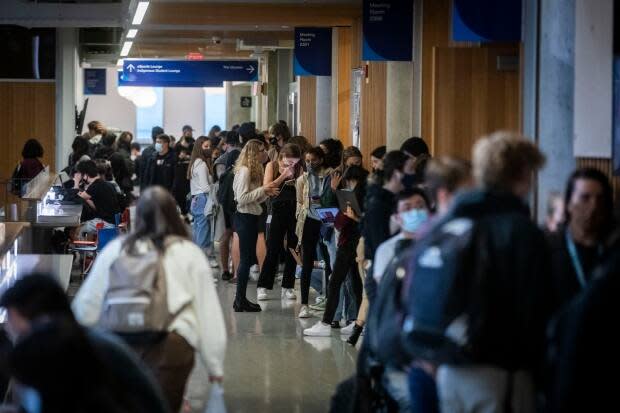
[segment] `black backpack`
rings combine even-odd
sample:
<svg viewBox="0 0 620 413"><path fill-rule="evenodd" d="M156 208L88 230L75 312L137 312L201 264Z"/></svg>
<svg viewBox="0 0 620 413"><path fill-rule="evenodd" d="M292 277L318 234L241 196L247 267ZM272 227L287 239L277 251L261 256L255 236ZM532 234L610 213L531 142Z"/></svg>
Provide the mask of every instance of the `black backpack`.
<svg viewBox="0 0 620 413"><path fill-rule="evenodd" d="M395 255L386 269L379 284L376 298L368 315L367 338L373 357L383 365L401 366L408 364L407 357L402 348L401 341L402 324L406 313L401 300L403 282L410 269L410 264L413 244L411 240L403 240L399 250L395 251Z"/></svg>
<svg viewBox="0 0 620 413"><path fill-rule="evenodd" d="M476 223L468 218L453 218L440 222L424 237L418 241L412 255L402 297L406 313L402 327L402 345L409 357L423 359L438 363L460 363L468 361L467 355L473 339L476 322L469 319L469 304L479 301L471 296L481 285L476 285L477 275L483 273L485 267L480 260L481 250L485 249L476 247L479 237Z"/></svg>
<svg viewBox="0 0 620 413"><path fill-rule="evenodd" d="M234 167L231 167L222 174L219 178L219 185L218 190L216 195L218 202L227 213L232 214L237 211L237 204L235 200L233 187L234 177Z"/></svg>

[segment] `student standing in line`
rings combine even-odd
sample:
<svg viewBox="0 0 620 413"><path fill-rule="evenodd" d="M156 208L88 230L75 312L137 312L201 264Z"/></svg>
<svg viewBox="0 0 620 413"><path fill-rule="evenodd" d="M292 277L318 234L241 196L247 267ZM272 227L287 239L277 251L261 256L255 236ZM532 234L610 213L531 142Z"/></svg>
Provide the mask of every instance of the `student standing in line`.
<svg viewBox="0 0 620 413"><path fill-rule="evenodd" d="M136 223L133 231L129 236L111 241L97 257L88 277L81 287L72 304L76 318L82 325L97 326L105 316L104 305L111 306L112 300L106 298L110 286L112 265L118 263L129 254L137 254L145 257L154 252L161 258L166 287L166 313L170 316L164 331L124 334L120 334L152 371L162 388L172 411L176 413L180 410L187 381L194 364L194 354L198 352L207 368L210 382L222 382L226 340L226 331L222 312L210 267L204 254L188 237L186 227L177 213L176 204L169 192L160 187L146 189L139 199L136 209ZM143 312L135 314L144 317Z"/></svg>
<svg viewBox="0 0 620 413"><path fill-rule="evenodd" d="M285 257L285 265L282 283L282 298L291 299L296 299L294 291L296 262L289 250L297 245L295 212L296 202L295 181L303 172L303 167L301 163L301 153L299 147L293 144L285 144L279 153L278 159L267 164L263 184L268 185L275 182L281 189L279 195L271 199L268 222L270 225L267 237L267 251L258 282L257 300L264 300L268 299L267 290L272 290L277 269L279 255L283 252ZM293 173L288 173L291 168ZM283 248L286 237L286 244Z"/></svg>
<svg viewBox="0 0 620 413"><path fill-rule="evenodd" d="M208 147L209 140L205 137L199 137L194 144L190 162L190 166L187 172L187 177L190 181L191 193L192 198L191 202L190 211L193 217L193 221L192 225L194 242L205 252L211 247L211 233L210 222L206 214L205 208L211 195L211 189L213 182L212 175L213 169L212 164L211 153Z"/></svg>
<svg viewBox="0 0 620 413"><path fill-rule="evenodd" d="M89 145L87 140L81 136L77 136L74 140L72 144L72 151L68 159L68 165L65 171L70 175L74 172L77 164L82 161L87 160L91 160L89 153Z"/></svg>
<svg viewBox="0 0 620 413"><path fill-rule="evenodd" d="M156 152L150 158L146 159L147 164L146 169L147 174L145 177L147 186L158 185L163 187L171 191L173 186L176 161L176 154L170 145L170 136L163 134L156 138L155 148Z"/></svg>
<svg viewBox="0 0 620 413"><path fill-rule="evenodd" d="M316 251L319 241L322 222L316 209L325 205L324 197L331 196L331 178L333 170L324 164L325 155L321 147L313 147L306 154L306 172L299 177L296 182L296 189L297 203L296 214L297 220L296 233L298 240L298 250L302 252L301 298L301 306L298 318L308 318L312 316L308 305L311 275L316 257Z"/></svg>
<svg viewBox="0 0 620 413"><path fill-rule="evenodd" d="M258 219L262 212L261 203L265 201L271 196L279 195L278 183L263 185L264 172L263 165L267 159L265 144L258 140L252 139L245 144L235 165L235 172L233 184L234 197L237 204L237 210L234 216L234 226L239 238L240 260L237 276L238 277L236 297L233 308L237 312L256 312L261 311L260 306L249 301L246 297L246 293L251 265L256 254L256 247L258 236Z"/></svg>
<svg viewBox="0 0 620 413"><path fill-rule="evenodd" d="M164 134L164 129L159 126L154 126L151 131L152 145L147 146L142 152L141 157L140 169L137 173L140 179L140 190L143 191L150 184L147 182L148 174L148 170L147 170L150 159L157 154L156 141L158 136Z"/></svg>

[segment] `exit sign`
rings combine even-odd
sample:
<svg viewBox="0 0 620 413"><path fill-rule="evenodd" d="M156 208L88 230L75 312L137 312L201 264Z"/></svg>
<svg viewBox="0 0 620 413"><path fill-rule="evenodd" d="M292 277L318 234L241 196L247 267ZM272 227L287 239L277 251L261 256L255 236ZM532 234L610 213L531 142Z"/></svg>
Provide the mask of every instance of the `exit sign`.
<svg viewBox="0 0 620 413"><path fill-rule="evenodd" d="M200 53L196 52L191 52L186 55L186 60L204 60L204 55Z"/></svg>

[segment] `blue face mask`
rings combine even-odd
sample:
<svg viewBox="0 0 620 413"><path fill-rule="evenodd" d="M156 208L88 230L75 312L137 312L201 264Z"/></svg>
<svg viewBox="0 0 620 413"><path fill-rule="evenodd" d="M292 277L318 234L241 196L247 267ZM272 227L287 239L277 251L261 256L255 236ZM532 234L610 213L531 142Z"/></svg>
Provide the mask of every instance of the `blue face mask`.
<svg viewBox="0 0 620 413"><path fill-rule="evenodd" d="M155 150L159 153L161 153L163 149L163 144L161 143L156 143L155 146Z"/></svg>
<svg viewBox="0 0 620 413"><path fill-rule="evenodd" d="M423 209L413 209L408 211L402 212L400 213L400 217L402 221L402 228L405 232L414 233L428 220L428 212Z"/></svg>

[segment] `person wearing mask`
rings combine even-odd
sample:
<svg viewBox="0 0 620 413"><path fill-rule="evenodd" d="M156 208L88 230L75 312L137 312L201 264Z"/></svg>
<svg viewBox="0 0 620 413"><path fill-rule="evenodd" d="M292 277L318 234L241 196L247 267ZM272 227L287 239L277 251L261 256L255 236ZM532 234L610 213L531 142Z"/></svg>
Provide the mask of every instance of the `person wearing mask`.
<svg viewBox="0 0 620 413"><path fill-rule="evenodd" d="M423 139L418 137L413 137L406 140L401 146L400 150L408 156L408 160L405 167L405 175L402 182L407 189L424 182L424 171L427 163L430 158L430 153L427 145Z"/></svg>
<svg viewBox="0 0 620 413"><path fill-rule="evenodd" d="M577 169L570 177L566 187L564 201L566 208L566 224L561 230L547 236L551 251L551 257L553 288L553 310L559 309L585 288L591 279L593 270L600 264L605 252L605 243L614 226L613 217L613 192L609 181L605 175L597 169L589 168Z"/></svg>
<svg viewBox="0 0 620 413"><path fill-rule="evenodd" d="M296 217L297 221L296 228L296 233L298 241L297 250L301 252L302 258L301 289L301 306L298 316L300 318L308 318L312 316L308 305L311 275L316 257L316 250L320 239L321 221L317 209L326 206L324 199L331 196L331 178L333 170L324 164L325 155L321 147L313 147L306 154L305 160L306 164L306 172L299 177L296 182L296 192L297 200Z"/></svg>
<svg viewBox="0 0 620 413"><path fill-rule="evenodd" d="M77 320L84 326L97 326L102 316L104 300L110 281L110 266L125 252L143 254L154 252L160 255L166 284L168 312L172 317L162 338L154 340L132 340L130 336L121 335L151 370L162 388L171 411L176 412L180 410L187 381L194 364L194 354L198 353L207 368L210 382L222 382L226 340L226 331L222 311L214 284L211 270L204 254L188 237L186 227L178 215L175 202L170 193L163 188L157 186L148 189L142 194L137 204L134 230L129 236L114 239L98 255L89 274L72 303L72 307Z"/></svg>
<svg viewBox="0 0 620 413"><path fill-rule="evenodd" d="M77 326L67 295L52 274L34 273L16 281L0 298L0 305L7 313L5 328L14 344L29 335L37 325L50 319L61 320ZM109 371L121 389L132 389L128 396L135 405L141 407L145 412L164 413L170 412L158 384L133 353L120 339L113 335L97 329L84 328L83 332L89 345L93 348L95 354ZM51 370L50 380L58 380L58 370ZM61 392L75 390L73 386L79 383L67 384L67 389L57 389ZM65 358L58 354L59 363L65 363ZM43 366L33 363L38 370ZM87 374L100 374L90 370ZM89 369L95 368L89 364ZM88 381L90 387L92 382Z"/></svg>
<svg viewBox="0 0 620 413"><path fill-rule="evenodd" d="M113 154L110 159L109 163L110 169L112 175L111 178L118 186L125 201L125 206L128 206L133 200L133 184L130 173L127 169L124 158L118 154Z"/></svg>
<svg viewBox="0 0 620 413"><path fill-rule="evenodd" d="M192 157L193 147L187 147L177 144L176 149L177 158L175 166L174 179L171 193L175 199L180 209L183 216L187 215L189 208L188 196L190 193L190 187L189 170L191 155Z"/></svg>
<svg viewBox="0 0 620 413"><path fill-rule="evenodd" d="M140 177L139 175L142 170L143 159L142 159L140 143L134 142L131 144L130 159L134 166L132 177L132 181L134 182L134 186L139 186L140 182Z"/></svg>
<svg viewBox="0 0 620 413"><path fill-rule="evenodd" d="M90 145L95 145L99 144L101 139L106 135L107 131L103 123L99 121L92 121L87 124L88 132L84 135L89 141Z"/></svg>
<svg viewBox="0 0 620 413"><path fill-rule="evenodd" d="M550 290L548 253L543 233L531 219L527 201L532 185L532 177L544 164L545 158L532 141L512 132L496 132L477 141L473 149L473 173L477 188L458 197L448 213L432 231L445 231L447 224L468 222L476 228L472 236L473 254L458 271L464 278L459 281L460 289L453 291L461 304L450 313L463 314L458 318L466 321L462 327L469 332L455 357L468 359L467 365L431 360L440 364L437 370L437 386L441 411L497 411L498 407L509 403L512 410L528 412L536 410L534 375L544 354L545 331L550 314L549 307ZM407 298L411 304L437 299L437 294L413 289ZM434 264L433 259L415 258L417 276ZM416 326L414 320L405 321L404 335ZM507 385L511 388L513 398L506 398ZM442 266L442 271L452 271L448 266ZM421 249L420 254L431 253L426 249Z"/></svg>
<svg viewBox="0 0 620 413"><path fill-rule="evenodd" d="M87 160L91 160L89 153L89 145L87 140L81 136L77 136L74 140L72 144L72 151L68 159L68 165L65 170L68 174L72 174L75 170L77 164L82 161Z"/></svg>
<svg viewBox="0 0 620 413"><path fill-rule="evenodd" d="M95 161L89 160L80 162L77 166L74 176L74 188L79 190L78 196L83 199L85 206L82 213L82 223L78 230L78 234L85 232L89 234L95 234L97 231L97 224L103 224L103 228L113 228L115 224L115 215L121 212L118 200L117 192L113 185L101 178ZM86 189L83 191L80 190L80 184L83 179L86 183Z"/></svg>
<svg viewBox="0 0 620 413"><path fill-rule="evenodd" d="M133 133L126 131L121 133L119 137L116 140L115 148L117 152L111 156L120 156L124 160L127 170L130 174L130 176L133 175L135 168L134 160L131 157L131 148L133 137Z"/></svg>
<svg viewBox="0 0 620 413"><path fill-rule="evenodd" d="M184 125L182 129L182 134L177 144L183 145L185 147L193 147L195 140L193 136L193 133L194 129L189 125Z"/></svg>
<svg viewBox="0 0 620 413"><path fill-rule="evenodd" d="M383 169L383 159L386 153L386 146L381 146L374 149L371 153L370 160L371 158L371 172L374 173Z"/></svg>
<svg viewBox="0 0 620 413"><path fill-rule="evenodd" d="M251 139L243 148L235 165L233 186L234 196L237 206L237 210L234 216L234 227L239 239L240 262L237 272L238 283L233 307L236 312L261 312L260 306L249 301L246 297L246 293L250 270L253 259L256 255L256 248L258 236L258 220L262 212L261 204L270 197L279 195L279 182L272 182L266 185L263 183L264 177L263 165L267 159L265 144L259 140ZM282 172L290 176L292 172L289 168Z"/></svg>
<svg viewBox="0 0 620 413"><path fill-rule="evenodd" d="M213 183L212 175L213 171L211 155L208 144L209 140L205 137L199 137L195 142L189 163L190 167L187 171L187 177L190 181L191 199L191 204L190 211L193 217L192 228L193 241L205 252L211 247L211 233L210 222L205 209L207 205Z"/></svg>
<svg viewBox="0 0 620 413"><path fill-rule="evenodd" d="M283 274L281 298L292 300L297 299L294 291L296 262L289 249L294 249L298 243L295 233L296 224L295 215L296 202L295 181L303 172L300 148L295 144L285 144L280 151L277 160L268 163L265 172L263 183L267 185L274 183L280 188L280 193L271 199L269 218L270 225L268 233L266 258L263 264L258 282L257 300L268 300L268 289L272 291L278 264L278 258L284 253L285 265Z"/></svg>
<svg viewBox="0 0 620 413"><path fill-rule="evenodd" d="M209 131L207 136L208 136L209 139L212 139L218 137L221 131L221 127L218 125L213 125Z"/></svg>
<svg viewBox="0 0 620 413"><path fill-rule="evenodd" d="M159 185L171 191L173 186L176 166L176 155L170 146L170 140L169 136L162 134L157 137L155 145L156 152L151 157L146 159L146 174L144 178L147 186ZM143 152L143 158L146 151L146 148Z"/></svg>
<svg viewBox="0 0 620 413"><path fill-rule="evenodd" d="M142 151L142 155L141 168L137 174L140 179L140 190L143 191L149 184L147 180L148 172L147 170L149 161L152 158L157 154L156 146L156 141L158 136L164 134L164 129L158 126L154 126L152 129L151 134L153 144L148 146Z"/></svg>
<svg viewBox="0 0 620 413"><path fill-rule="evenodd" d="M15 169L12 176L13 186L13 192L17 194L21 195L21 191L22 185L34 178L45 168L39 159L43 156L43 146L35 139L29 139L24 145L22 152L22 160Z"/></svg>
<svg viewBox="0 0 620 413"><path fill-rule="evenodd" d="M325 165L330 168L337 168L341 164L343 149L343 145L341 141L337 139L329 138L321 141L319 145L325 154Z"/></svg>
<svg viewBox="0 0 620 413"><path fill-rule="evenodd" d="M269 137L269 143L271 147L269 151L269 157L272 162L277 158L278 153L289 140L291 137L290 131L287 125L279 122L274 124L270 127L268 135Z"/></svg>
<svg viewBox="0 0 620 413"><path fill-rule="evenodd" d="M356 215L350 205L346 211L340 211L336 217L335 227L339 230L339 234L335 261L333 271L330 277L325 311L322 320L318 322L312 327L304 330L304 335L311 336L330 336L332 323L339 303L340 289L347 276L351 278L357 309L360 305L362 300L362 284L356 263L356 249L361 235L359 225L361 217ZM346 169L342 179L346 189L354 192L359 205L363 205L363 201L365 196L366 180L368 172L358 165L352 165Z"/></svg>

